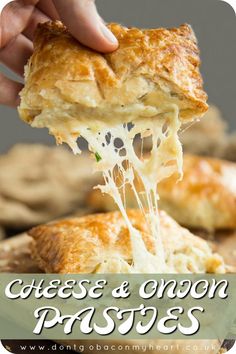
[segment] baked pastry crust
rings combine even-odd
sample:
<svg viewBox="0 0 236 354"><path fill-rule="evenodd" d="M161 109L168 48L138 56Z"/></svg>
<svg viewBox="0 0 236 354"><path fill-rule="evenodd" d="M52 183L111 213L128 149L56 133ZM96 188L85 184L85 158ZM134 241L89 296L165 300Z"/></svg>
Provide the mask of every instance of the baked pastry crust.
<svg viewBox="0 0 236 354"><path fill-rule="evenodd" d="M112 213L96 214L59 221L33 228L28 234L34 238L33 249L33 256L36 261L39 268L48 273L125 273L132 272L131 266L132 262L132 255L130 235L124 220L120 212L110 212ZM181 227L162 210L160 213L160 224L162 241L165 254L166 262L171 272L182 273L224 273L225 269L224 262L220 256L212 252L207 242L200 238L191 234L188 230ZM139 210L128 210L128 216L130 221L133 225L141 234L147 249L152 253L154 252L154 244L143 216ZM145 267L143 271L145 274Z"/></svg>
<svg viewBox="0 0 236 354"><path fill-rule="evenodd" d="M202 80L199 70L200 62L196 38L190 26L185 24L177 28L167 29L163 28L142 30L135 28L127 28L113 23L108 26L118 39L119 43L119 48L111 54L102 54L94 51L78 43L69 33L62 23L57 21L40 24L37 29L34 41L34 52L25 70L25 86L21 93L21 101L19 112L22 119L30 123L43 111L49 115L55 106L59 115L62 110L66 110L69 115L78 114L88 117L96 116L96 118L111 116L119 108L118 112L121 117L123 107L131 107L133 111L135 103L148 106L155 104L177 104L180 109L180 118L185 121L202 116L208 107L206 102L207 96L203 89Z"/></svg>
<svg viewBox="0 0 236 354"><path fill-rule="evenodd" d="M84 207L84 200L88 192L96 182L96 176L93 172L92 164L89 160L89 155L85 153L80 156L75 156L65 149L57 147L52 147L36 144L15 144L7 153L0 156L0 225L3 227L18 231L28 229L36 225L67 215L76 209L83 207L84 215L87 211ZM0 228L0 240L1 238L1 227Z"/></svg>
<svg viewBox="0 0 236 354"><path fill-rule="evenodd" d="M225 229L236 228L236 164L231 162L213 158L207 158L194 155L185 155L183 168L184 174L182 181L177 182L178 178L175 174L167 179L162 181L159 186L160 203L160 207L167 211L176 221L183 225L195 228L203 228L212 231L215 229Z"/></svg>
<svg viewBox="0 0 236 354"><path fill-rule="evenodd" d="M232 229L236 228L236 164L234 163L219 159L203 157L189 154L184 154L183 173L183 179L179 182L179 176L175 174L168 178L162 181L158 185L158 193L160 197L158 204L160 208L164 210L180 224L192 228L205 229L209 231L213 231L219 229ZM103 194L97 189L89 192L86 199L89 206L97 211L107 211L114 210L116 207L111 197ZM132 190L126 189L126 202L128 207L135 207L135 199ZM135 184L138 191L142 190L142 186L138 183Z"/></svg>

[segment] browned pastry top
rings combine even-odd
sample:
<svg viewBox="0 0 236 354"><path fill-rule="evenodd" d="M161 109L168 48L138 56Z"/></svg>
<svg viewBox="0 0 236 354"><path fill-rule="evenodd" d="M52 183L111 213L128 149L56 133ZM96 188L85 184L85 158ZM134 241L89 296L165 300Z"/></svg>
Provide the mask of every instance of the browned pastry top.
<svg viewBox="0 0 236 354"><path fill-rule="evenodd" d="M161 206L177 220L183 224L193 227L202 227L210 230L222 228L236 228L236 164L234 163L214 158L209 158L193 155L184 155L184 176L182 181L177 182L178 176L174 175L160 183L159 190L161 201Z"/></svg>
<svg viewBox="0 0 236 354"><path fill-rule="evenodd" d="M196 116L201 116L207 109L206 100L207 96L203 89L201 75L199 71L200 60L197 42L193 31L190 26L185 24L177 28L167 29L163 28L157 29L149 29L127 28L115 23L107 25L117 38L119 42L119 48L110 54L101 54L86 47L76 41L60 21L39 24L34 41L34 52L26 70L26 85L21 94L22 100L19 111L22 118L27 121L31 122L33 118L45 108L52 108L58 99L71 103L78 103L92 107L100 107L105 102L112 105L119 104L127 105L132 103L145 102L148 86L152 83L158 86L156 101L169 101L169 103L177 103L181 110L180 118L191 119Z"/></svg>
<svg viewBox="0 0 236 354"><path fill-rule="evenodd" d="M118 212L110 212L112 213L95 214L77 218L73 218L35 227L28 233L34 238L34 244L33 255L40 268L46 272L53 273L123 273L132 272L132 266L133 258L130 235L127 227L122 215ZM225 267L221 257L213 253L206 241L191 234L188 230L181 227L164 212L160 212L161 236L165 254L166 263L169 271L180 273L186 273L225 272ZM154 252L154 244L147 225L141 212L136 210L129 210L128 215L131 223L141 234L147 249L153 254ZM145 273L145 261L143 267L143 273Z"/></svg>

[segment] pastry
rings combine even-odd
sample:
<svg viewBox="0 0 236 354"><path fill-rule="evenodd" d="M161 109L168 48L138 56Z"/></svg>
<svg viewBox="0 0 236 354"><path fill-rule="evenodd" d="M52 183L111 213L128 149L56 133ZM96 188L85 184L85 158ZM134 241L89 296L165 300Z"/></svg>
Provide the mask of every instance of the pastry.
<svg viewBox="0 0 236 354"><path fill-rule="evenodd" d="M144 115L157 114L159 105L177 104L180 109L180 117L184 120L190 120L205 113L208 107L206 103L207 96L203 90L201 76L199 70L200 61L196 38L190 26L185 24L178 28L168 29L163 28L142 30L135 28L127 28L117 24L112 24L108 26L118 39L119 43L119 48L111 54L102 54L94 51L78 43L61 23L57 21L40 24L36 32L34 43L34 52L25 70L25 86L21 94L21 101L19 112L22 119L36 126L48 126L56 137L60 140L64 140L63 132L56 132L54 127L50 127L53 119L66 118L66 114L75 118L80 115L88 119L115 119L115 117L126 119L131 116L135 119L137 116Z"/></svg>
<svg viewBox="0 0 236 354"><path fill-rule="evenodd" d="M159 183L158 188L158 192L160 199L158 202L160 208L163 209L179 223L190 228L204 229L211 231L222 229L231 229L236 228L236 166L234 163L214 158L210 158L187 154L184 154L183 179L179 181L179 176L175 174ZM98 211L109 211L115 209L115 205L112 199L107 195L102 195L98 189L89 192L86 199L89 206ZM131 189L127 187L126 192L126 202L128 207L136 207L136 201ZM140 193L142 190L142 186L136 180L136 188Z"/></svg>
<svg viewBox="0 0 236 354"><path fill-rule="evenodd" d="M33 257L36 261L40 269L48 273L132 273L136 270L133 265L133 259L135 256L135 247L131 246L131 238L128 229L124 220L119 212L110 212L112 213L96 214L80 217L67 219L35 227L29 233L33 238ZM225 273L225 266L223 260L219 255L213 253L207 242L198 237L191 234L188 230L181 227L170 217L165 212L160 211L160 233L162 240L164 251L166 268L166 272L173 273ZM155 254L155 246L154 241L148 231L148 227L143 216L140 211L134 210L128 210L128 216L132 224L140 232L146 248L149 253ZM141 263L141 257L145 256L143 268L138 271L146 274L148 271L147 266L148 260L145 253L140 249L136 250L139 254L139 260ZM154 270L158 273L159 269Z"/></svg>
<svg viewBox="0 0 236 354"><path fill-rule="evenodd" d="M79 208L84 207L84 198L95 183L95 175L92 174L92 164L89 164L88 157L85 153L83 156L75 156L65 149L57 147L52 147L36 144L18 144L13 147L5 154L0 156L0 228L23 230L34 226L68 214Z"/></svg>
<svg viewBox="0 0 236 354"><path fill-rule="evenodd" d="M159 186L160 202L160 206L165 210L178 222L183 225L193 228L202 228L211 231L218 229L227 229L236 228L236 166L234 163L214 158L209 158L191 155L185 155L184 160L184 176L182 181L177 182L178 176L173 176L161 182Z"/></svg>

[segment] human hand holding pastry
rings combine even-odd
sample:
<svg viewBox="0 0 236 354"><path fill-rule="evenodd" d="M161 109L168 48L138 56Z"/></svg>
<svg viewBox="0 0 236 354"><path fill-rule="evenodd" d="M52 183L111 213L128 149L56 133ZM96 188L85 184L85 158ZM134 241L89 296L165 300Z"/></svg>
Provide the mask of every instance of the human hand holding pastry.
<svg viewBox="0 0 236 354"><path fill-rule="evenodd" d="M71 33L76 39L85 45L98 51L105 52L109 52L116 49L118 44L117 40L105 25L97 11L94 0L70 0L69 2L62 0L17 0L9 3L3 10L0 16L0 61L10 69L19 75L23 76L24 67L33 50L33 45L32 41L35 29L40 22L44 22L50 20L60 20L64 22ZM22 89L23 85L6 77L0 72L0 104L3 104L15 107L19 104L19 99L18 92Z"/></svg>

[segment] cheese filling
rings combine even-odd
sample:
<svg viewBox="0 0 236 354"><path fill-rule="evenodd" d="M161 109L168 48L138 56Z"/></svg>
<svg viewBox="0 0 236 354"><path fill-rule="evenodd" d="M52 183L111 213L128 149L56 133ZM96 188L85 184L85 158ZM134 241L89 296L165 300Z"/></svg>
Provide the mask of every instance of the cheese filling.
<svg viewBox="0 0 236 354"><path fill-rule="evenodd" d="M76 141L79 135L86 139L89 149L97 157L96 170L102 172L104 179L104 185L97 186L103 193L107 193L113 198L124 218L130 233L132 250L132 257L131 272L142 273L171 272L166 263L159 225L158 208L158 194L157 190L158 182L168 177L177 171L181 178L182 172L182 148L178 138L178 131L180 127L179 110L177 104L170 104L165 110L154 117L137 118L131 123L121 123L117 120L110 121L106 120L72 119L68 117L53 123L50 128L49 120L47 126L60 142L65 140L75 153L80 152ZM126 212L125 195L125 190L127 186L131 188L136 199L138 208L142 211L153 240L155 252L153 254L148 251L145 245L140 232L131 223ZM136 148L135 139L138 135L143 145L144 138L152 139L151 148L148 156L142 154L142 150L138 153ZM138 192L134 181L137 177L142 186L142 192ZM102 265L103 272L109 269L109 260ZM36 116L35 126L39 126Z"/></svg>

